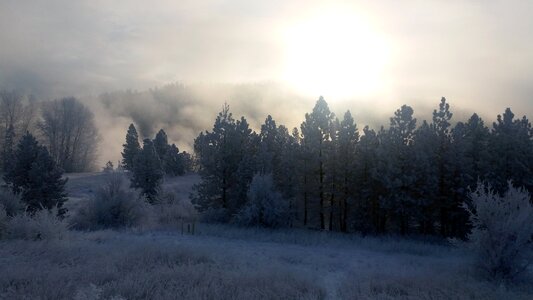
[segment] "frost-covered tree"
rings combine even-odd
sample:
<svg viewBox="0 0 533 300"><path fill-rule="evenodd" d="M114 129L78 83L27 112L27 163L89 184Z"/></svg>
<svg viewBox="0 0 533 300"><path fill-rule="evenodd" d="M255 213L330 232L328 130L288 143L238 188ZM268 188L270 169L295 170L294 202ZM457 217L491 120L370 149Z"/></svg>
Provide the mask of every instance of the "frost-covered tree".
<svg viewBox="0 0 533 300"><path fill-rule="evenodd" d="M515 187L509 180L506 192L502 195L483 183L478 183L476 188L470 192L470 199L464 204L464 208L468 211L473 228L468 236L470 247L476 255L478 265L482 271L492 279L512 279L526 270L533 260L533 208L529 194L525 189Z"/></svg>
<svg viewBox="0 0 533 300"><path fill-rule="evenodd" d="M14 158L14 145L15 133L14 128L11 124L5 133L4 139L2 147L3 147L2 152L2 165L4 172L9 172L13 164Z"/></svg>
<svg viewBox="0 0 533 300"><path fill-rule="evenodd" d="M38 126L42 134L44 144L49 150L50 154L58 165L60 167L67 172L86 172L94 169L97 155L97 151L99 140L99 135L94 120L94 116L90 109L88 108L75 98L71 97L42 103L42 114Z"/></svg>
<svg viewBox="0 0 533 300"><path fill-rule="evenodd" d="M140 189L142 193L151 204L156 203L160 185L164 175L161 165L161 162L156 152L153 142L149 139L145 139L143 142L143 147L136 157L134 161L133 175L131 179L131 187Z"/></svg>
<svg viewBox="0 0 533 300"><path fill-rule="evenodd" d="M10 146L3 144L6 142L16 145L21 137L27 132L33 132L35 126L36 116L36 99L32 96L27 96L14 91L0 90L0 138L0 149L4 150ZM2 157L0 164L4 163L6 159ZM2 165L1 168L5 172L6 167ZM9 140L4 139L9 137Z"/></svg>
<svg viewBox="0 0 533 300"><path fill-rule="evenodd" d="M62 178L63 172L57 165L44 146L39 145L36 139L31 134L27 133L20 141L14 154L14 162L12 167L4 177L5 182L9 185L15 194L20 194L22 200L26 206L28 211L32 213L43 208L47 209L58 208L58 215L63 215L66 211L62 204L67 200L64 188L67 180Z"/></svg>
<svg viewBox="0 0 533 300"><path fill-rule="evenodd" d="M247 196L247 202L235 216L235 222L242 225L249 226L260 226L273 228L284 227L288 226L291 221L291 216L289 204L275 188L271 174L258 174L253 177Z"/></svg>
<svg viewBox="0 0 533 300"><path fill-rule="evenodd" d="M136 156L138 155L141 149L139 142L139 137L136 129L133 123L129 125L129 127L126 136L126 141L123 145L122 160L122 165L124 169L129 171L133 171Z"/></svg>

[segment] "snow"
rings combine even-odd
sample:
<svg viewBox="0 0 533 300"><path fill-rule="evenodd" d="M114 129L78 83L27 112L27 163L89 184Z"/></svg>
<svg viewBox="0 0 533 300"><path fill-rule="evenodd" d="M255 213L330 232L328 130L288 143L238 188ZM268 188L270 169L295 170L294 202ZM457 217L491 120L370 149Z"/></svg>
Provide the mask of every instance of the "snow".
<svg viewBox="0 0 533 300"><path fill-rule="evenodd" d="M255 298L281 297L311 299L341 299L390 298L411 299L425 298L442 299L467 297L474 299L531 299L533 288L526 283L506 290L477 278L470 269L471 262L468 255L450 246L390 237L383 238L347 236L294 229L279 231L237 228L225 225L198 224L197 235L183 235L177 232L148 231L144 232L124 231L73 232L68 239L54 243L23 241L0 241L0 267L5 275L0 280L0 298L22 294L32 297L40 293L67 298L93 284L107 297L118 296L134 299L141 299L155 293L163 299L173 299L165 290L203 299L225 290L253 288L237 296L244 299L251 295ZM146 289L144 294L139 286L131 291L126 287L145 277L147 281L141 289ZM153 278L166 279L165 287L159 286ZM177 288L174 279L185 283ZM220 298L234 298L229 294L222 294ZM183 264L179 260L189 262Z"/></svg>
<svg viewBox="0 0 533 300"><path fill-rule="evenodd" d="M179 230L135 229L120 231L71 232L61 241L34 241L8 240L0 241L0 299L272 299L533 299L533 286L530 281L518 282L512 286L505 287L479 278L472 268L473 260L467 252L444 241L390 236L375 237L300 229L296 228L277 230L197 223L195 235L183 234ZM106 179L101 173L88 176L80 175L71 176L68 188L81 200ZM165 184L186 196L198 178L192 174L179 179L168 180Z"/></svg>

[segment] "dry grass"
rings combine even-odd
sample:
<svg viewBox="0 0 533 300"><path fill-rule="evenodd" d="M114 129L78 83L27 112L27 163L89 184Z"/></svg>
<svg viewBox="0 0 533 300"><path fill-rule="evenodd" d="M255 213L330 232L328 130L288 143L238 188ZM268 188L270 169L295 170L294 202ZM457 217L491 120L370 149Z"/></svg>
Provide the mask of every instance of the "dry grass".
<svg viewBox="0 0 533 300"><path fill-rule="evenodd" d="M20 241L0 242L0 267L3 276L0 276L0 299L91 299L107 299L120 297L126 299L321 299L325 296L323 289L313 284L312 280L305 276L293 274L286 269L250 269L233 260L216 260L207 253L168 241L159 241L155 243L146 236L140 237L128 234L118 234L114 232L100 232L79 234L71 240L58 242L36 242Z"/></svg>

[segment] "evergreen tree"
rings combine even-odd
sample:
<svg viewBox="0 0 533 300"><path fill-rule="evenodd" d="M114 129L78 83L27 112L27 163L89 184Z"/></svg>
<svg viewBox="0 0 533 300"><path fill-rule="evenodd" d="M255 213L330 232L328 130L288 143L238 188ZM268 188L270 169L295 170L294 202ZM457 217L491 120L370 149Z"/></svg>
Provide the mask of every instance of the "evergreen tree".
<svg viewBox="0 0 533 300"><path fill-rule="evenodd" d="M347 111L344 115L344 117L340 124L337 138L338 148L338 156L334 163L336 164L340 174L340 178L338 187L340 192L339 226L341 231L346 232L348 229L348 213L349 209L348 204L350 198L354 195L355 191L354 179L355 162L358 158L356 156L356 151L359 138L359 132L350 111Z"/></svg>
<svg viewBox="0 0 533 300"><path fill-rule="evenodd" d="M279 169L281 146L279 143L278 130L276 123L269 114L264 123L261 127L261 130L259 135L260 143L258 157L259 170L261 174L272 173L274 169Z"/></svg>
<svg viewBox="0 0 533 300"><path fill-rule="evenodd" d="M469 187L474 188L479 180L485 181L486 177L489 172L489 154L488 150L490 134L489 130L484 124L484 120L474 113L466 123L458 122L452 131L453 146L456 159L456 165L461 166L461 175L464 179L464 187Z"/></svg>
<svg viewBox="0 0 533 300"><path fill-rule="evenodd" d="M114 166L112 162L110 161L108 161L105 165L102 170L105 173L110 173L114 172Z"/></svg>
<svg viewBox="0 0 533 300"><path fill-rule="evenodd" d="M498 115L496 123L494 122L489 142L489 146L491 170L489 179L496 191L502 193L506 190L507 180L512 180L514 185L520 187L525 187L529 192L533 192L533 137L531 124L525 116L521 119L514 119L514 114L508 107L503 115Z"/></svg>
<svg viewBox="0 0 533 300"><path fill-rule="evenodd" d="M327 214L327 230L334 230L333 225L337 226L336 230L340 229L340 217L339 195L340 195L339 189L342 172L340 172L338 163L339 159L339 146L338 139L340 124L339 119L335 117L330 126L330 138L326 145L324 171L325 176L324 177L325 193L326 197L324 210ZM336 217L336 223L333 222Z"/></svg>
<svg viewBox="0 0 533 300"><path fill-rule="evenodd" d="M239 210L246 200L246 193L256 168L254 148L253 135L246 120L242 118L237 122L229 111L229 107L226 103L218 115L211 132L202 132L195 140L194 147L198 163L199 173L203 181L193 187L192 201L201 212L209 211L215 214L218 221L228 221L231 216Z"/></svg>
<svg viewBox="0 0 533 300"><path fill-rule="evenodd" d="M134 163L133 175L131 179L131 187L141 189L142 193L147 199L149 203L156 203L160 185L164 175L161 166L161 162L156 152L153 142L149 139L145 139L143 142L143 148L135 158Z"/></svg>
<svg viewBox="0 0 533 300"><path fill-rule="evenodd" d="M13 152L15 135L14 128L11 124L6 131L5 133L3 146L2 157L2 168L4 172L4 173L9 172L13 164L14 156Z"/></svg>
<svg viewBox="0 0 533 300"><path fill-rule="evenodd" d="M173 145L168 146L167 150L163 158L163 162L164 170L167 175L175 176L179 176L184 174L186 170L185 162L185 158L184 154L180 153L178 148L175 144L171 144Z"/></svg>
<svg viewBox="0 0 533 300"><path fill-rule="evenodd" d="M381 134L382 140L378 149L378 154L380 162L379 171L383 187L385 192L381 197L381 204L387 211L387 220L394 230L402 234L409 234L409 225L416 208L411 189L416 180L416 176L414 172L413 163L414 154L412 149L416 120L413 116L413 109L408 106L404 105L395 112L395 116L390 119L390 128Z"/></svg>
<svg viewBox="0 0 533 300"><path fill-rule="evenodd" d="M466 123L460 122L456 124L452 131L452 144L450 156L452 157L449 162L452 166L453 172L451 180L454 186L453 192L456 200L467 199L470 190L474 188L480 180L486 180L490 170L489 161L488 143L490 135L489 130L484 124L483 120L476 114L473 114ZM469 230L468 217L467 213L461 209L457 209L452 213L453 223L453 230L452 235L457 236L461 238L465 237Z"/></svg>
<svg viewBox="0 0 533 300"><path fill-rule="evenodd" d="M326 229L325 209L326 197L325 174L328 144L331 138L331 128L334 117L322 95L316 103L311 114L305 114L305 121L301 124L301 129L303 140L304 149L303 150L306 157L306 167L308 168L305 172L308 179L306 182L306 194L313 200L318 200L318 206L315 211L318 211L320 228Z"/></svg>
<svg viewBox="0 0 533 300"><path fill-rule="evenodd" d="M366 126L363 128L363 133L356 148L353 173L354 178L352 186L353 192L348 202L351 208L347 210L348 215L347 220L347 227L351 226L357 231L365 233L371 232L375 233L379 232L384 233L385 220L384 211L380 205L380 191L384 190L380 184L379 175L377 171L377 151L379 144L379 138L375 131Z"/></svg>
<svg viewBox="0 0 533 300"><path fill-rule="evenodd" d="M249 125L244 117L243 117L235 123L236 132L233 141L233 148L238 154L237 172L235 173L233 178L234 186L229 190L230 202L230 206L234 209L239 209L246 202L248 190L254 175L257 173L257 163L256 159L260 141L259 136L249 128Z"/></svg>
<svg viewBox="0 0 533 300"><path fill-rule="evenodd" d="M413 217L417 224L419 233L424 234L434 234L437 215L435 210L438 205L438 180L437 153L439 141L435 130L424 120L421 126L415 131L413 147L414 154L413 159L413 165L415 177L415 184L411 187L416 206Z"/></svg>
<svg viewBox="0 0 533 300"><path fill-rule="evenodd" d="M158 133L156 135L154 141L153 139L153 144L157 154L160 159L162 163L163 168L164 169L166 174L167 169L165 165L166 158L169 150L170 145L168 143L168 138L166 132L162 129L160 129Z"/></svg>
<svg viewBox="0 0 533 300"><path fill-rule="evenodd" d="M122 158L122 165L125 170L132 171L134 170L135 159L140 151L139 137L136 129L133 123L129 127L126 136L126 142L123 146Z"/></svg>
<svg viewBox="0 0 533 300"><path fill-rule="evenodd" d="M443 96L439 105L439 109L433 111L433 121L431 125L437 139L437 146L435 154L435 162L437 170L438 186L438 199L440 231L441 235L446 236L454 235L456 231L455 224L456 226L455 218L461 209L460 206L463 200L458 197L456 184L457 180L452 160L457 159L452 156L450 126L450 121L453 115L449 110L449 105Z"/></svg>
<svg viewBox="0 0 533 300"><path fill-rule="evenodd" d="M12 168L5 175L4 179L10 186L15 194L21 194L21 199L27 206L28 211L33 212L42 208L51 209L57 206L59 215L63 215L66 211L63 207L63 203L67 200L64 188L67 180L62 178L63 171L58 167L44 146L39 145L37 141L31 134L27 133L20 141L14 154L14 162Z"/></svg>
<svg viewBox="0 0 533 300"><path fill-rule="evenodd" d="M274 174L275 184L277 188L281 193L284 199L289 202L288 207L291 218L291 225L296 216L296 204L298 185L299 167L300 169L298 158L299 148L297 128L295 132L291 135L286 127L280 124L277 131L278 133L278 139L277 143L280 153L278 166L274 168Z"/></svg>

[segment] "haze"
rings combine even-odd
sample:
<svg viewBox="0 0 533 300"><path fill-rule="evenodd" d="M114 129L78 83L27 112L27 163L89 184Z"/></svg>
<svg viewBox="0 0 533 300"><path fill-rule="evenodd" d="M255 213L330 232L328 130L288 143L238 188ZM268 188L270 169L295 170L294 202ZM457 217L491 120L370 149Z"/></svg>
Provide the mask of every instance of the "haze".
<svg viewBox="0 0 533 300"><path fill-rule="evenodd" d="M166 111L167 115L148 124L142 133L149 136L158 127L167 126L172 138L187 148L200 130L208 128L225 100L239 113L248 114L255 126L269 113L283 123L295 127L320 95L324 96L335 112L350 108L361 125L384 120L403 102L412 105L418 113L425 114L437 105L441 96L446 96L457 116L467 115L475 111L492 120L509 105L517 115L532 115L533 71L533 2L523 1L380 1L370 4L365 1L253 1L6 1L0 3L0 88L22 90L44 100L67 96L77 96L95 108L100 127L110 128L104 135L104 152L113 152L102 159L118 158L122 137L129 121L141 122L139 114L131 112L135 106L146 112ZM177 100L175 87L163 88L164 97L154 98L153 93L145 92L131 98L100 96L105 93L127 90L145 91L179 82L189 87Z"/></svg>

